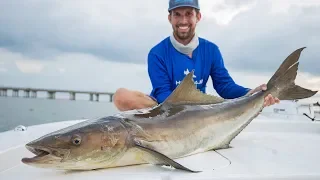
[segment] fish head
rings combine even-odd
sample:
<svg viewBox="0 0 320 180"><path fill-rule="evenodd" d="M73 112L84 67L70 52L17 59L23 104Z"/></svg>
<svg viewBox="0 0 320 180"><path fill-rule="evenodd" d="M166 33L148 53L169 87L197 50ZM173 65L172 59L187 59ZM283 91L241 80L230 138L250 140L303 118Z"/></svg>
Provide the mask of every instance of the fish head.
<svg viewBox="0 0 320 180"><path fill-rule="evenodd" d="M118 158L120 158L122 154L126 149L126 141L128 133L123 125L118 121L112 117L90 122L90 121L74 125L48 134L26 144L26 148L34 154L36 155L31 158L23 158L22 162L29 165L44 168L49 168L70 170L75 169L81 170L94 169L101 167L105 167L114 162Z"/></svg>

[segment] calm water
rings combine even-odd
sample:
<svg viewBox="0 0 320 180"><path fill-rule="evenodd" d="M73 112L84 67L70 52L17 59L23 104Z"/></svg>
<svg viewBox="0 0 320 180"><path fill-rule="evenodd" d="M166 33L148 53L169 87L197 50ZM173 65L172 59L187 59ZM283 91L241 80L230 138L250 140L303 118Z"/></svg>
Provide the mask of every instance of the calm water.
<svg viewBox="0 0 320 180"><path fill-rule="evenodd" d="M1 132L13 129L18 125L22 125L27 126L53 122L64 121L68 120L83 119L92 118L104 116L111 115L117 112L117 111L113 104L109 102L92 102L85 100L78 100L74 101L66 100L62 99L62 100L34 99L20 98L10 97L0 97L0 132Z"/></svg>
<svg viewBox="0 0 320 180"><path fill-rule="evenodd" d="M86 100L87 97L75 101L71 101L66 99L60 99L50 100L43 98L33 99L18 97L0 97L0 132L14 129L16 126L21 125L27 126L40 124L54 122L72 120L79 119L83 119L94 118L104 116L111 115L118 112L112 103L108 102L107 103L108 99L102 100L104 102L93 102ZM318 120L320 117L320 109L318 106L316 117ZM313 99L310 103L320 102L320 97L317 99Z"/></svg>

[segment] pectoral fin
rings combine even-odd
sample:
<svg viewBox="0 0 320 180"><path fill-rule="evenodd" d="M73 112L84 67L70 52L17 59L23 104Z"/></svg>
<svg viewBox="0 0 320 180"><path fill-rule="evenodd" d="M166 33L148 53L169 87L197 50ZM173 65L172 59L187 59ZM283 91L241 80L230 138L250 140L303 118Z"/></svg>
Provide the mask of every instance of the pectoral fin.
<svg viewBox="0 0 320 180"><path fill-rule="evenodd" d="M191 170L178 163L170 158L161 153L158 152L150 148L145 146L138 142L135 142L135 146L139 149L147 153L153 158L155 159L151 160L150 159L150 163L154 163L156 160L156 164L159 165L165 165L174 167L174 168L183 170L195 173L199 172L201 171L197 171Z"/></svg>

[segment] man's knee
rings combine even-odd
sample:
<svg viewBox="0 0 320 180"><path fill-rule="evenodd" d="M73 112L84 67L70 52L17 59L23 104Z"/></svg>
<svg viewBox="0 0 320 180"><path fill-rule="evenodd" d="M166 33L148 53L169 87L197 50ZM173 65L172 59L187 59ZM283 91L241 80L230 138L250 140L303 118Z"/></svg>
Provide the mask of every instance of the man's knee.
<svg viewBox="0 0 320 180"><path fill-rule="evenodd" d="M117 108L121 111L136 109L144 108L153 106L157 104L155 101L143 93L138 91L133 91L123 88L119 88L115 93L113 97L114 104L115 104Z"/></svg>
<svg viewBox="0 0 320 180"><path fill-rule="evenodd" d="M123 88L119 88L119 90L118 88L113 96L113 101L117 108L121 110L124 110L126 106L128 106L129 99L127 98L130 98L130 91L127 89Z"/></svg>

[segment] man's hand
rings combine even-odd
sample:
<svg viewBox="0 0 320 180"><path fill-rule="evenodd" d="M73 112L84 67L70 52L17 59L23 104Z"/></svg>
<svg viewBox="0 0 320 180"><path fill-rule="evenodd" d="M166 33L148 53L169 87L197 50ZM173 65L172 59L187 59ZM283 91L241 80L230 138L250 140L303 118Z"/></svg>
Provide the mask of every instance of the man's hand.
<svg viewBox="0 0 320 180"><path fill-rule="evenodd" d="M278 98L274 97L270 94L269 95L265 97L264 106L265 107L272 105L276 103L278 104L281 101ZM252 94L261 90L266 90L267 88L266 84L263 84L259 86L254 89L250 90L248 93L248 94Z"/></svg>

